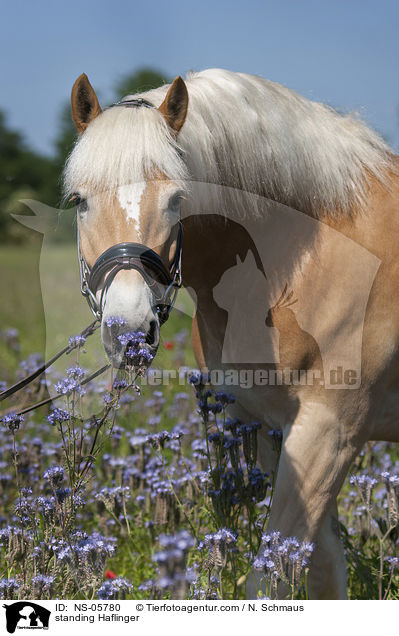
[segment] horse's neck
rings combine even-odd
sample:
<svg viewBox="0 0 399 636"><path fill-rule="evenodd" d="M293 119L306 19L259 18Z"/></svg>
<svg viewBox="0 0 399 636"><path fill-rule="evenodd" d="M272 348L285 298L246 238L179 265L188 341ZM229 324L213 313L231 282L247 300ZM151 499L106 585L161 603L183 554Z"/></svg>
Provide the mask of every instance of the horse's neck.
<svg viewBox="0 0 399 636"><path fill-rule="evenodd" d="M389 188L371 179L368 198L364 210L355 210L352 215L342 214L335 219L326 216L319 220L278 203L257 197L257 216L251 214L250 201L248 206L249 213L243 217L233 211L226 213L195 214L184 219L184 245L183 254L185 283L205 295L211 293L223 274L244 260L250 251L253 255L257 270L264 268L267 277L273 282L273 273L277 271L280 278L285 277L288 283L313 257L318 258L314 250L329 249L329 243L336 244L337 232L353 241L383 261L398 259L399 242L397 238L399 230L399 177L393 175ZM242 209L246 204L246 193L242 193L243 200ZM334 232L328 232L328 228L333 228Z"/></svg>
<svg viewBox="0 0 399 636"><path fill-rule="evenodd" d="M314 219L286 206L264 199L262 214L252 215L250 207L246 216L241 217L232 210L230 214L199 214L183 218L183 269L184 285L194 288L199 302L215 302L214 289L220 283L241 294L244 280L248 282L247 292L254 286L263 287L266 279L268 288L259 301L270 304L280 295L285 283L290 285L296 271L301 265L303 254L307 257L319 233L321 224Z"/></svg>
<svg viewBox="0 0 399 636"><path fill-rule="evenodd" d="M388 186L381 185L374 179L370 181L369 195L363 210L356 212L352 217L346 216L333 221L326 219L324 222L351 239L379 258L385 264L399 259L399 178L396 174L392 176Z"/></svg>
<svg viewBox="0 0 399 636"><path fill-rule="evenodd" d="M317 341L323 354L333 367L348 357L348 368L360 369L361 327L364 321L367 302L378 271L381 290L372 296L375 307L389 303L382 291L395 289L399 278L399 215L397 209L399 198L399 187L394 179L390 191L373 183L366 209L334 221L328 220L320 221L284 206L270 206L267 215L256 220L248 218L241 223L215 215L201 215L184 219L183 276L185 285L193 288L197 298L197 328L206 361L221 358L226 332L230 333L233 325L238 337L242 320L248 325L247 314L257 315L259 319L258 331L253 328L253 337L266 336L265 322L269 309L276 304L285 287L297 301L293 308L299 325ZM251 261L245 260L252 251ZM266 276L260 275L262 268Z"/></svg>
<svg viewBox="0 0 399 636"><path fill-rule="evenodd" d="M224 274L231 269L244 262L249 252L252 253L256 268L260 271L262 270L262 259L251 231L246 228L247 223L241 223L217 214L208 214L204 215L191 216L183 220L183 273L185 285L193 288L199 296L209 296ZM260 225L266 226L266 221Z"/></svg>

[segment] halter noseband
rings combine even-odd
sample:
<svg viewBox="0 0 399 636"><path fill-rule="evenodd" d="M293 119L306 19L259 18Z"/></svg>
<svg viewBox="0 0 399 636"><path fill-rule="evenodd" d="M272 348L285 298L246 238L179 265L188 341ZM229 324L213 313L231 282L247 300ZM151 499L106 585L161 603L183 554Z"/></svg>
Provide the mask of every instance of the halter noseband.
<svg viewBox="0 0 399 636"><path fill-rule="evenodd" d="M175 302L178 290L182 284L181 266L182 250L182 224L179 220L178 234L174 259L168 271L157 253L145 245L127 242L114 245L101 254L91 269L81 253L79 233L79 223L77 223L77 239L81 286L81 292L86 299L95 318L101 320L106 293L118 272L133 269L139 272L153 292L158 294L156 298L156 308L161 326L167 320ZM143 107L148 108L156 108L153 104L142 98L122 100L113 104L108 108L121 106L131 108ZM97 299L97 291L103 281L103 286L99 302ZM162 287L167 287L162 294Z"/></svg>
<svg viewBox="0 0 399 636"><path fill-rule="evenodd" d="M81 284L81 292L86 299L93 314L97 319L101 319L106 293L117 274L122 270L137 270L156 296L156 308L161 326L167 320L176 299L177 293L182 283L181 268L182 246L182 224L179 220L178 234L175 255L169 271L165 267L159 255L147 246L137 243L122 243L114 245L101 254L91 269L81 253L78 233L78 250ZM103 281L100 301L97 300L97 292Z"/></svg>

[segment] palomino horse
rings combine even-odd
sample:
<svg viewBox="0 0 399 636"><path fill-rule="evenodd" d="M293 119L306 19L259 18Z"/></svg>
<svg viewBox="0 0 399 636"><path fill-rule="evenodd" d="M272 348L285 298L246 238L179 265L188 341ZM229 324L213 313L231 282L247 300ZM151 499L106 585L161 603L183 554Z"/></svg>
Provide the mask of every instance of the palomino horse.
<svg viewBox="0 0 399 636"><path fill-rule="evenodd" d="M175 285L180 253L179 241L182 218L183 234L182 267L183 281L197 299L192 331L193 346L199 367L214 370L237 368L276 370L284 363L292 370L317 371L324 365L324 378L332 378L333 364L338 363L342 380L323 382L254 383L253 388L226 386L237 395L233 413L244 420L262 421L260 460L266 471L274 460L267 433L271 427L282 430L282 443L269 528L281 530L282 535L315 542L309 577L310 598L329 599L346 597L345 565L339 534L336 500L351 463L368 440L399 441L397 384L399 331L399 269L398 160L380 138L357 119L305 99L283 87L258 77L211 69L136 96L103 111L85 74L79 77L72 90L72 113L80 137L65 167L65 193L77 195L81 255L88 273L103 252L122 242L152 248L148 269L173 267L170 278ZM125 266L112 270L112 279L98 279L91 298L102 317L102 340L117 366L122 361L105 321L110 316L124 316L131 330L145 331L149 348L156 352L160 330L159 296L139 268ZM230 334L243 332L242 338L259 345L273 332L275 357L262 364L240 357L236 363L232 351L234 337L223 342L228 321ZM212 292L228 269L230 281L237 265L240 272L227 294ZM245 330L246 316L260 310L259 329ZM248 275L245 258L251 251L256 275ZM231 298L231 311L224 310L214 298ZM269 239L262 253L262 239Z"/></svg>

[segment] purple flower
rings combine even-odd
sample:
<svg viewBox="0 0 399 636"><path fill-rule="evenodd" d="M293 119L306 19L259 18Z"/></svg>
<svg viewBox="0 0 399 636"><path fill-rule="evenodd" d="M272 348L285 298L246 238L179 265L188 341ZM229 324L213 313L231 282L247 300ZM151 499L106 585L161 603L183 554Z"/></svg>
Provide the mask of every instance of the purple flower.
<svg viewBox="0 0 399 636"><path fill-rule="evenodd" d="M359 490L362 500L368 511L371 511L372 506L371 502L374 486L378 483L376 479L366 474L360 475L352 475L350 478L350 483L357 486Z"/></svg>
<svg viewBox="0 0 399 636"><path fill-rule="evenodd" d="M8 600L12 599L15 593L20 587L20 583L14 578L8 579L9 578L4 578L0 580L0 598L5 599L3 600Z"/></svg>
<svg viewBox="0 0 399 636"><path fill-rule="evenodd" d="M270 570L274 571L275 567L274 562L272 558L265 552L263 555L257 557L253 562L253 566L255 570L266 572Z"/></svg>
<svg viewBox="0 0 399 636"><path fill-rule="evenodd" d="M76 392L84 395L85 392L81 385L81 381L85 374L85 371L78 365L74 365L67 370L67 377L61 380L55 384L55 388L57 392L62 395L68 395L73 392Z"/></svg>
<svg viewBox="0 0 399 636"><path fill-rule="evenodd" d="M283 436L281 430L274 429L270 429L267 433L269 437L271 437L273 443L273 447L275 451L280 452L282 443Z"/></svg>
<svg viewBox="0 0 399 636"><path fill-rule="evenodd" d="M54 426L61 423L69 420L70 418L70 414L66 411L55 407L47 417L47 419L50 423L50 424Z"/></svg>
<svg viewBox="0 0 399 636"><path fill-rule="evenodd" d="M247 466L252 468L255 466L257 458L257 433L261 426L260 422L254 422L247 424L241 424L238 431L241 436L243 440L243 450L245 459Z"/></svg>
<svg viewBox="0 0 399 636"><path fill-rule="evenodd" d="M155 583L153 579L149 579L145 581L138 586L138 590L146 592L150 590L151 591L154 589L155 585Z"/></svg>
<svg viewBox="0 0 399 636"><path fill-rule="evenodd" d="M15 537L17 537L22 535L22 529L16 526L7 525L5 528L1 528L0 531L0 546L4 546L8 545L9 541L13 539Z"/></svg>
<svg viewBox="0 0 399 636"><path fill-rule="evenodd" d="M352 475L350 478L350 483L356 485L360 487L364 485L370 486L372 487L376 485L378 483L376 479L371 477L366 474L362 474L364 475Z"/></svg>
<svg viewBox="0 0 399 636"><path fill-rule="evenodd" d="M189 383L199 387L204 386L210 382L210 378L209 373L203 373L198 370L194 369L195 370L190 371L188 375L188 379Z"/></svg>
<svg viewBox="0 0 399 636"><path fill-rule="evenodd" d="M222 528L216 532L205 535L204 539L205 545L209 546L222 545L231 546L237 544L237 534L231 530L227 528Z"/></svg>
<svg viewBox="0 0 399 636"><path fill-rule="evenodd" d="M79 380L83 378L85 374L85 371L77 364L67 369L67 376L74 379Z"/></svg>
<svg viewBox="0 0 399 636"><path fill-rule="evenodd" d="M310 557L314 549L314 544L307 542L300 543L296 537L281 537L281 533L276 531L262 535L262 549L254 561L254 568L261 571L273 580L279 579L291 584L294 582L298 584L303 572L304 568L308 566Z"/></svg>
<svg viewBox="0 0 399 636"><path fill-rule="evenodd" d="M131 365L135 367L145 367L149 365L152 361L154 357L147 348L141 347L128 347L126 351L125 350L125 355L128 359Z"/></svg>
<svg viewBox="0 0 399 636"><path fill-rule="evenodd" d="M118 335L118 339L121 345L125 347L129 345L134 345L141 344L145 343L146 337L144 333L142 332L129 331L122 334Z"/></svg>
<svg viewBox="0 0 399 636"><path fill-rule="evenodd" d="M107 558L114 555L115 551L115 544L116 540L110 537L105 537L95 532L88 536L87 534L77 532L75 542L73 539L67 544L60 546L57 550L58 559L66 562L84 565L86 569L94 573L98 573L104 571L105 563Z"/></svg>
<svg viewBox="0 0 399 636"><path fill-rule="evenodd" d="M386 471L382 473L381 474L381 475L385 481L386 485L392 486L395 487L399 486L399 475L392 474Z"/></svg>
<svg viewBox="0 0 399 636"><path fill-rule="evenodd" d="M233 434L231 435L236 436L238 430L242 423L238 418L226 418L225 425L225 430L229 431Z"/></svg>
<svg viewBox="0 0 399 636"><path fill-rule="evenodd" d="M186 561L188 550L195 545L195 541L187 531L181 531L174 535L161 535L158 539L163 550L155 553L152 559L159 565L159 577L155 585L161 588L169 588L175 599L182 599L186 597L187 587L193 580L192 574L186 571Z"/></svg>
<svg viewBox="0 0 399 636"><path fill-rule="evenodd" d="M229 529L227 528L222 528L216 532L205 535L203 545L208 548L211 561L216 568L223 568L226 564L228 551L234 550L237 540L237 534Z"/></svg>
<svg viewBox="0 0 399 636"><path fill-rule="evenodd" d="M70 348L79 348L83 347L86 341L86 337L81 334L80 334L76 336L71 336L69 339L69 343L68 343Z"/></svg>
<svg viewBox="0 0 399 636"><path fill-rule="evenodd" d="M42 355L37 353L31 354L25 359L20 362L19 366L25 373L27 375L34 372L44 361Z"/></svg>
<svg viewBox="0 0 399 636"><path fill-rule="evenodd" d="M151 434L146 436L145 442L151 444L155 448L164 448L165 442L167 441L178 440L183 435L179 432L174 433L170 433L164 430L164 431L157 433Z"/></svg>
<svg viewBox="0 0 399 636"><path fill-rule="evenodd" d="M54 582L54 576L47 576L43 574L39 574L33 577L31 581L33 593L33 598L40 598L44 593L51 594Z"/></svg>
<svg viewBox="0 0 399 636"><path fill-rule="evenodd" d="M48 480L50 484L53 489L59 487L62 483L64 479L64 471L63 467L59 466L53 466L47 469L43 475L44 479Z"/></svg>
<svg viewBox="0 0 399 636"><path fill-rule="evenodd" d="M112 316L114 317L110 317L105 320L105 323L108 328L114 327L119 327L126 326L127 322L124 318L120 317Z"/></svg>
<svg viewBox="0 0 399 636"><path fill-rule="evenodd" d="M146 335L142 332L129 331L117 336L120 343L125 349L125 356L128 362L128 365L143 371L150 365L154 357L146 346Z"/></svg>
<svg viewBox="0 0 399 636"><path fill-rule="evenodd" d="M102 600L109 600L118 599L123 600L126 598L126 594L131 592L133 588L132 584L126 579L122 577L117 577L117 578L110 580L105 581L101 586L98 591L98 598Z"/></svg>
<svg viewBox="0 0 399 636"><path fill-rule="evenodd" d="M159 542L161 546L168 549L173 548L184 552L188 550L195 545L195 541L191 535L187 531L183 530L174 535L167 535L163 534L159 536Z"/></svg>
<svg viewBox="0 0 399 636"><path fill-rule="evenodd" d="M19 331L15 328L10 328L0 332L0 336L4 339L8 347L13 351L17 353L20 351L19 335Z"/></svg>
<svg viewBox="0 0 399 636"><path fill-rule="evenodd" d="M215 395L215 399L223 405L223 407L229 404L231 404L235 402L235 396L232 394L228 394L224 392L216 392Z"/></svg>
<svg viewBox="0 0 399 636"><path fill-rule="evenodd" d="M122 379L115 379L113 383L113 389L116 390L121 390L128 387L128 384L126 380L121 378Z"/></svg>
<svg viewBox="0 0 399 636"><path fill-rule="evenodd" d="M55 497L48 498L41 496L39 496L32 501L32 507L34 511L40 513L46 518L51 518L54 512L55 508Z"/></svg>
<svg viewBox="0 0 399 636"><path fill-rule="evenodd" d="M397 557L386 557L385 560L388 563L391 570L396 570L398 567L399 569L399 558Z"/></svg>
<svg viewBox="0 0 399 636"><path fill-rule="evenodd" d="M11 412L6 415L2 417L0 421L6 426L8 427L10 431L18 430L20 425L24 420L24 416L18 414L14 412Z"/></svg>
<svg viewBox="0 0 399 636"><path fill-rule="evenodd" d="M95 499L102 501L105 505L109 505L113 506L117 500L120 503L130 498L130 489L127 487L117 486L115 487L104 487L95 495Z"/></svg>

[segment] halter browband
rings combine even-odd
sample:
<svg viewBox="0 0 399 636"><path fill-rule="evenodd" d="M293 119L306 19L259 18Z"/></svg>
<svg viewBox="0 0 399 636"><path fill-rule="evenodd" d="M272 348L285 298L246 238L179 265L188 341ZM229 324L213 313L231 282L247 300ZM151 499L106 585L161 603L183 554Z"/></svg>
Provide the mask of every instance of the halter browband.
<svg viewBox="0 0 399 636"><path fill-rule="evenodd" d="M141 107L152 108L156 109L156 107L151 103L143 98L137 98L133 99L128 99L119 101L112 104L107 108L110 108L120 106L122 106L130 108L136 108Z"/></svg>

